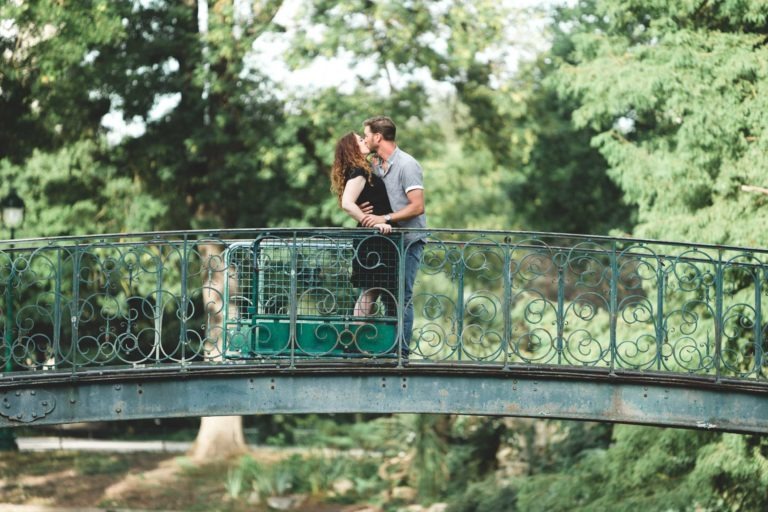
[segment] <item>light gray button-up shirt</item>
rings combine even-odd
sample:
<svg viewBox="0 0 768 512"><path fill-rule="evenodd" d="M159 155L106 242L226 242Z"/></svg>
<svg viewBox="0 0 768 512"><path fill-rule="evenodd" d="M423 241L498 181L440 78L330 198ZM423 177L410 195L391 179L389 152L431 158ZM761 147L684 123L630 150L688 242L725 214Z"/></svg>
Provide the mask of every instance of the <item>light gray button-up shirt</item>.
<svg viewBox="0 0 768 512"><path fill-rule="evenodd" d="M387 161L389 167L386 171L380 166L375 166L376 173L383 179L392 209L397 212L409 204L407 193L415 189L424 189L422 168L415 158L397 147ZM396 227L407 228L427 228L425 213L405 221L398 222ZM426 237L426 233L408 233L405 237L405 244Z"/></svg>

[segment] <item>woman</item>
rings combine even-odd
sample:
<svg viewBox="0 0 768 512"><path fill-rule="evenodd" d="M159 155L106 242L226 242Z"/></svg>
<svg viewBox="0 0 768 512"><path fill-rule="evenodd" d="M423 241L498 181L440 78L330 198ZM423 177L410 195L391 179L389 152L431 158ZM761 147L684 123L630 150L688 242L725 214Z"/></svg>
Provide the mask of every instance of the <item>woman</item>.
<svg viewBox="0 0 768 512"><path fill-rule="evenodd" d="M370 152L362 137L351 131L342 137L336 145L335 157L331 172L332 191L337 195L341 207L360 224L364 216L359 205L368 202L373 206L373 214L382 216L392 212L384 183L378 175L374 174L366 157ZM355 306L354 316L369 316L373 314L376 301L380 296L387 309L387 315L395 316L394 306L397 287L397 251L394 243L387 238L377 236L355 243L356 254L353 261L352 284L363 290ZM390 234L393 226L385 223L373 226L382 234Z"/></svg>

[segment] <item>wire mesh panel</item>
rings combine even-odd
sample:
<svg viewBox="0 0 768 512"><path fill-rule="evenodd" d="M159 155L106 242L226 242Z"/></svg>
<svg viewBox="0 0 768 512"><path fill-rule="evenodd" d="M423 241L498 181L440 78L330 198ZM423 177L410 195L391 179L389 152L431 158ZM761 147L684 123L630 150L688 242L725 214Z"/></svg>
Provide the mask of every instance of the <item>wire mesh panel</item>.
<svg viewBox="0 0 768 512"><path fill-rule="evenodd" d="M253 241L232 244L227 251L225 356L229 358L300 357L336 356L353 357L387 357L394 353L397 326L399 239L389 236L347 233L343 236L294 236L288 237L266 236Z"/></svg>

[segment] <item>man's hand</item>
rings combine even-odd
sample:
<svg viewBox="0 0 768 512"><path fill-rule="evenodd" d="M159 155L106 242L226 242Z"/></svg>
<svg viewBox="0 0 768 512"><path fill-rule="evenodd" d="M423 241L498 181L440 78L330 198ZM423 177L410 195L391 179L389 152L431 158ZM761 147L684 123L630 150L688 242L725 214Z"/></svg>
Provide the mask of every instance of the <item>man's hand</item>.
<svg viewBox="0 0 768 512"><path fill-rule="evenodd" d="M362 226L367 227L373 227L379 224L385 224L386 222L383 216L372 215L368 214L369 215L365 215L361 221Z"/></svg>
<svg viewBox="0 0 768 512"><path fill-rule="evenodd" d="M382 224L377 224L373 227L376 229L381 233L384 234L388 234L392 232L392 227L390 224L384 223Z"/></svg>
<svg viewBox="0 0 768 512"><path fill-rule="evenodd" d="M359 205L360 210L366 215L372 214L373 212L373 207L371 203L370 202L366 202Z"/></svg>

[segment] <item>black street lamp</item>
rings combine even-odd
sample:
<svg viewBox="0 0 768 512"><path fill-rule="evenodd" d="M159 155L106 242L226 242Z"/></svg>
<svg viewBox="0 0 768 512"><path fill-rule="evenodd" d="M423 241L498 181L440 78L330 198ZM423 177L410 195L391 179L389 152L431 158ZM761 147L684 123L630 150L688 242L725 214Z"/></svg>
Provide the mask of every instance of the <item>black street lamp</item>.
<svg viewBox="0 0 768 512"><path fill-rule="evenodd" d="M15 239L15 230L23 225L25 210L25 203L12 188L8 195L0 201L0 216L2 220L2 224L10 230L10 240ZM6 358L4 372L9 373L13 370L12 357L12 343L13 303L12 288L15 277L13 264L11 264L5 299L6 311L5 334L4 341ZM18 450L15 433L12 428L0 429L0 451L9 451ZM8 249L13 250L12 243Z"/></svg>
<svg viewBox="0 0 768 512"><path fill-rule="evenodd" d="M2 218L2 222L4 226L10 229L10 238L12 241L15 237L15 230L23 224L25 212L25 203L18 195L13 187L7 196L0 201L0 211Z"/></svg>

